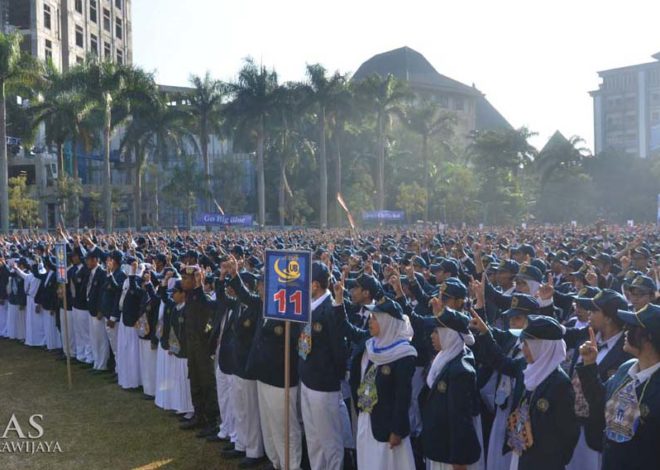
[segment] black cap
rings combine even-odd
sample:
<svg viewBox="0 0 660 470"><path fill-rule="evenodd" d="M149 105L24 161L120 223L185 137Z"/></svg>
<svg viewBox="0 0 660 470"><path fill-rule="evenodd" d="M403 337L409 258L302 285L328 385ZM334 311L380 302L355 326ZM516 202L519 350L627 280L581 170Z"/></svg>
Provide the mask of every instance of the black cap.
<svg viewBox="0 0 660 470"><path fill-rule="evenodd" d="M643 257L647 259L649 259L651 257L651 253L650 252L647 248L643 247L637 247L633 252L633 254L641 255Z"/></svg>
<svg viewBox="0 0 660 470"><path fill-rule="evenodd" d="M427 264L425 260L420 256L414 256L412 259L412 264L420 267L424 269L428 268L427 267Z"/></svg>
<svg viewBox="0 0 660 470"><path fill-rule="evenodd" d="M458 275L458 263L451 259L446 259L441 263L441 267L440 269L445 272L449 272L450 273L452 277L454 277Z"/></svg>
<svg viewBox="0 0 660 470"><path fill-rule="evenodd" d="M368 291L370 294L372 299L378 300L382 295L382 287L379 281L374 277L370 275L366 274L361 274L355 281L356 285L361 288Z"/></svg>
<svg viewBox="0 0 660 470"><path fill-rule="evenodd" d="M239 245L235 245L231 250L230 253L234 254L240 257L242 257L244 254L244 250L243 246Z"/></svg>
<svg viewBox="0 0 660 470"><path fill-rule="evenodd" d="M653 304L648 304L640 310L636 312L621 310L618 311L618 316L626 325L634 326L646 329L654 338L660 337L660 306Z"/></svg>
<svg viewBox="0 0 660 470"><path fill-rule="evenodd" d="M536 298L526 294L518 293L512 295L510 308L501 314L508 317L520 315L531 315L539 313L540 305Z"/></svg>
<svg viewBox="0 0 660 470"><path fill-rule="evenodd" d="M438 316L429 316L424 318L423 321L424 326L428 328L448 328L463 334L469 334L469 328L470 319L467 315L452 309L445 307L442 313Z"/></svg>
<svg viewBox="0 0 660 470"><path fill-rule="evenodd" d="M651 278L644 275L640 275L635 278L630 286L630 289L641 290L645 292L653 294L656 290L656 286L655 281Z"/></svg>
<svg viewBox="0 0 660 470"><path fill-rule="evenodd" d="M463 283L457 278L452 277L445 280L439 287L439 293L446 296L456 299L465 299L468 293L467 289Z"/></svg>
<svg viewBox="0 0 660 470"><path fill-rule="evenodd" d="M519 263L514 260L501 260L497 268L498 271L506 271L511 273L515 275L519 272L520 267Z"/></svg>
<svg viewBox="0 0 660 470"><path fill-rule="evenodd" d="M565 331L565 328L561 325L552 317L541 315L529 315L527 325L520 335L521 339L544 340L558 340L562 339Z"/></svg>
<svg viewBox="0 0 660 470"><path fill-rule="evenodd" d="M110 252L108 256L108 258L113 260L116 264L121 264L123 259L123 254L122 252L118 250L113 250L115 251Z"/></svg>
<svg viewBox="0 0 660 470"><path fill-rule="evenodd" d="M199 256L199 253L195 250L191 250L193 249L189 250L185 253L184 258L191 258L195 260L197 260Z"/></svg>
<svg viewBox="0 0 660 470"><path fill-rule="evenodd" d="M594 306L608 316L612 317L616 317L619 310L626 310L628 307L628 302L622 294L611 289L605 289L597 294L593 299L591 299Z"/></svg>
<svg viewBox="0 0 660 470"><path fill-rule="evenodd" d="M379 302L372 306L365 306L365 308L373 313L383 313L400 320L403 320L403 312L401 306L396 302L388 298L384 298L381 302Z"/></svg>
<svg viewBox="0 0 660 470"><path fill-rule="evenodd" d="M520 267L518 274L517 273L516 277L524 280L529 280L541 283L543 282L543 275L539 269L535 266L527 265L525 264Z"/></svg>
<svg viewBox="0 0 660 470"><path fill-rule="evenodd" d="M329 278L330 274L328 267L323 263L319 261L314 261L312 264L312 281L321 282L327 282Z"/></svg>

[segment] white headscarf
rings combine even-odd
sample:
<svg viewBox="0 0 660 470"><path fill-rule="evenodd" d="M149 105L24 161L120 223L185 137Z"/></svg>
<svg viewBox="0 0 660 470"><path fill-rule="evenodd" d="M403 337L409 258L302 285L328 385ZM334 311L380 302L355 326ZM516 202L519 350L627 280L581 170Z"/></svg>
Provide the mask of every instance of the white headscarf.
<svg viewBox="0 0 660 470"><path fill-rule="evenodd" d="M366 343L366 352L370 361L376 365L380 365L390 363L403 357L410 356L417 357L417 352L410 342L413 336L413 329L407 316L402 319L395 318L388 314L374 312L378 323L380 332L378 336L370 338Z"/></svg>
<svg viewBox="0 0 660 470"><path fill-rule="evenodd" d="M442 371L447 364L465 350L466 346L474 344L474 338L471 333L466 334L462 334L452 329L443 327L437 327L436 331L439 337L441 347L441 351L434 358L426 379L426 383L430 389L432 387L437 377Z"/></svg>
<svg viewBox="0 0 660 470"><path fill-rule="evenodd" d="M525 386L528 391L533 391L555 370L566 357L566 344L563 339L557 340L531 339L525 339L530 351L534 362L527 365L524 371L524 380Z"/></svg>

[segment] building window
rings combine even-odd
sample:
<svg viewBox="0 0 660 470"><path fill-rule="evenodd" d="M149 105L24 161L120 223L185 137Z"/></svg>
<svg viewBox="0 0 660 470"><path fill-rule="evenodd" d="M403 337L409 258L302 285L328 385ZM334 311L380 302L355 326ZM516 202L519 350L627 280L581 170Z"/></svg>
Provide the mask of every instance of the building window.
<svg viewBox="0 0 660 470"><path fill-rule="evenodd" d="M124 60L123 51L119 49L117 49L116 54L116 60L117 64L122 65L124 64Z"/></svg>
<svg viewBox="0 0 660 470"><path fill-rule="evenodd" d="M91 21L95 23L97 23L97 0L90 0L89 14L90 20Z"/></svg>
<svg viewBox="0 0 660 470"><path fill-rule="evenodd" d="M52 25L51 24L51 8L48 4L44 4L44 9L43 16L44 26L45 28L50 30Z"/></svg>
<svg viewBox="0 0 660 470"><path fill-rule="evenodd" d="M464 110L464 99L461 97L455 97L453 101L454 103L454 110L460 111Z"/></svg>
<svg viewBox="0 0 660 470"><path fill-rule="evenodd" d="M121 9L122 7L122 0L115 0L115 4L116 8Z"/></svg>
<svg viewBox="0 0 660 470"><path fill-rule="evenodd" d="M82 14L83 10L83 1L81 0L75 0L75 9L77 12Z"/></svg>
<svg viewBox="0 0 660 470"><path fill-rule="evenodd" d="M123 24L121 19L116 17L115 22L115 32L116 38L120 39L120 41L123 37Z"/></svg>
<svg viewBox="0 0 660 470"><path fill-rule="evenodd" d="M104 42L104 58L109 59L107 58L111 58L111 47L110 43L106 42Z"/></svg>
<svg viewBox="0 0 660 470"><path fill-rule="evenodd" d="M111 21L110 12L109 10L104 8L103 11L103 26L106 31L110 32L111 30Z"/></svg>
<svg viewBox="0 0 660 470"><path fill-rule="evenodd" d="M48 40L45 40L45 55L46 61L52 61L53 54L52 45L52 41Z"/></svg>
<svg viewBox="0 0 660 470"><path fill-rule="evenodd" d="M75 38L76 46L82 48L84 47L83 30L81 26L77 25L76 24L75 31Z"/></svg>
<svg viewBox="0 0 660 470"><path fill-rule="evenodd" d="M99 51L98 46L98 38L96 35L92 34L90 36L90 43L91 53L97 56Z"/></svg>

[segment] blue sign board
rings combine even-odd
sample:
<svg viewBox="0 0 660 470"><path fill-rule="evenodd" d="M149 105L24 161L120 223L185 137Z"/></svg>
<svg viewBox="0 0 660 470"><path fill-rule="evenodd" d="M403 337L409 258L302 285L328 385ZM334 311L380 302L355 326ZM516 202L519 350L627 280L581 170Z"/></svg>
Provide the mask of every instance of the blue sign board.
<svg viewBox="0 0 660 470"><path fill-rule="evenodd" d="M403 221L405 215L403 211L393 211L383 210L381 211L368 211L362 213L362 217L363 221Z"/></svg>
<svg viewBox="0 0 660 470"><path fill-rule="evenodd" d="M63 284L67 284L67 267L66 244L64 243L55 243L56 264L57 282Z"/></svg>
<svg viewBox="0 0 660 470"><path fill-rule="evenodd" d="M223 226L227 225L242 226L253 226L253 217L251 214L243 215L224 215L217 213L205 213L199 215L197 219L197 225L210 225Z"/></svg>
<svg viewBox="0 0 660 470"><path fill-rule="evenodd" d="M269 319L284 320L307 323L311 317L311 275L312 267L311 252L305 251L291 251L267 250L265 263L264 300L264 317Z"/></svg>

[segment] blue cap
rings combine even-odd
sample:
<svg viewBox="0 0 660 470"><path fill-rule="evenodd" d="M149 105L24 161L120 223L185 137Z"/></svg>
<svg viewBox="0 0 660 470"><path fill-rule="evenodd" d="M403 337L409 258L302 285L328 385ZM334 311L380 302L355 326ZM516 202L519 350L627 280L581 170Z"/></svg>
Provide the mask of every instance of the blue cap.
<svg viewBox="0 0 660 470"><path fill-rule="evenodd" d="M628 306L628 302L622 294L611 289L605 289L597 294L591 301L596 308L608 316L612 317L616 317L618 310L627 310Z"/></svg>
<svg viewBox="0 0 660 470"><path fill-rule="evenodd" d="M382 301L377 303L372 306L365 306L365 308L373 313L382 313L387 314L399 320L403 320L403 312L401 306L396 302L388 298L384 298Z"/></svg>
<svg viewBox="0 0 660 470"><path fill-rule="evenodd" d="M654 338L660 337L660 306L653 304L648 304L640 310L635 312L624 310L619 310L617 313L619 318L628 325L643 328L649 332Z"/></svg>
<svg viewBox="0 0 660 470"><path fill-rule="evenodd" d="M527 325L520 335L521 339L544 340L558 340L562 339L566 328L559 324L557 320L551 317L543 315L529 315Z"/></svg>
<svg viewBox="0 0 660 470"><path fill-rule="evenodd" d="M320 282L325 281L327 282L330 276L329 270L327 266L323 263L319 261L314 261L312 264L312 281Z"/></svg>
<svg viewBox="0 0 660 470"><path fill-rule="evenodd" d="M643 290L644 292L653 293L656 291L656 286L655 281L651 278L644 275L640 275L635 278L630 286L630 290L635 289Z"/></svg>
<svg viewBox="0 0 660 470"><path fill-rule="evenodd" d="M498 271L506 271L511 273L515 275L519 272L520 267L519 263L514 260L501 260L497 268Z"/></svg>
<svg viewBox="0 0 660 470"><path fill-rule="evenodd" d="M516 277L524 280L529 280L541 283L543 282L543 275L537 267L525 264L520 267L518 274L517 273Z"/></svg>
<svg viewBox="0 0 660 470"><path fill-rule="evenodd" d="M451 259L446 259L441 263L440 268L442 271L450 273L452 277L454 277L458 275L458 263Z"/></svg>
<svg viewBox="0 0 660 470"><path fill-rule="evenodd" d="M430 329L433 328L448 328L463 334L468 334L469 330L468 327L471 319L466 315L458 311L445 307L442 313L438 316L428 316L423 319L424 326Z"/></svg>
<svg viewBox="0 0 660 470"><path fill-rule="evenodd" d="M539 313L540 305L536 298L526 294L516 293L512 295L510 308L501 314L508 317L520 315L530 315Z"/></svg>
<svg viewBox="0 0 660 470"><path fill-rule="evenodd" d="M466 299L468 292L466 287L458 278L452 277L444 281L439 287L439 293L446 296L456 299Z"/></svg>

